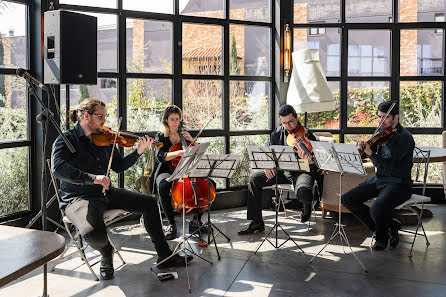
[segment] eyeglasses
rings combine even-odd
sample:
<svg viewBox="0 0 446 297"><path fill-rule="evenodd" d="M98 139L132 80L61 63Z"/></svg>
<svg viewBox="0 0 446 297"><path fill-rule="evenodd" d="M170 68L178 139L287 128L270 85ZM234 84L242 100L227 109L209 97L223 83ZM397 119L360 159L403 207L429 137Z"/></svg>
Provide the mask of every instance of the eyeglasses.
<svg viewBox="0 0 446 297"><path fill-rule="evenodd" d="M102 114L93 113L92 115L96 115L100 120L105 120L106 119L106 115Z"/></svg>
<svg viewBox="0 0 446 297"><path fill-rule="evenodd" d="M296 121L296 118L294 118L294 119L287 122L282 122L280 123L284 126L288 126L292 124Z"/></svg>

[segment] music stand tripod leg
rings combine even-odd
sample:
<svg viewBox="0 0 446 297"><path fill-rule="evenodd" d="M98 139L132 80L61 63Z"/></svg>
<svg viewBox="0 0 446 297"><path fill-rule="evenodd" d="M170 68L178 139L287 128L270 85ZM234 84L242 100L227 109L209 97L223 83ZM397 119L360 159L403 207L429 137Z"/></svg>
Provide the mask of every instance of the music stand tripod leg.
<svg viewBox="0 0 446 297"><path fill-rule="evenodd" d="M271 245L277 249L278 248L279 248L288 241L290 240L304 253L303 249L299 246L283 228L279 223L278 220L278 215L280 203L276 203L281 200L277 200L278 188L278 179L277 175L278 171L277 168L278 166L276 162L276 166L274 170L275 172L275 178L276 184L275 193L276 197L275 214L275 223L273 227L269 230L265 237L256 249L254 253L255 255L265 241L268 241ZM287 236L287 237L284 242L282 242L279 246L278 241L278 229L279 227ZM271 233L274 229L275 233L275 244L271 242L268 238Z"/></svg>
<svg viewBox="0 0 446 297"><path fill-rule="evenodd" d="M183 231L181 240L176 246L171 255L162 260L161 262L157 263L151 267L151 271L155 267L156 267L165 262L171 258L175 255L180 253L182 250L185 254L187 258L187 254L186 251L188 251L192 253L198 257L199 258L211 264L213 264L212 262L204 258L199 255L194 251L190 249L186 246L186 243L188 243L188 238L186 238L185 227L185 209L186 209L184 200L184 181L183 184L183 202L182 221ZM186 270L188 269L187 260L185 257ZM190 289L190 284L189 286L189 291ZM189 283L189 278L188 281Z"/></svg>
<svg viewBox="0 0 446 297"><path fill-rule="evenodd" d="M342 223L341 194L342 196L342 182L343 172L342 169L340 173L339 186L339 190L338 213L338 222L334 225L336 225L335 229L332 234L330 238L324 246L309 262L310 263L322 252L335 237L339 234L340 239L341 241L342 246L343 245L342 240L344 240L350 249L354 256L365 272L368 272L364 265L363 264L357 256L351 247L344 229ZM336 158L337 158L336 152L335 154Z"/></svg>

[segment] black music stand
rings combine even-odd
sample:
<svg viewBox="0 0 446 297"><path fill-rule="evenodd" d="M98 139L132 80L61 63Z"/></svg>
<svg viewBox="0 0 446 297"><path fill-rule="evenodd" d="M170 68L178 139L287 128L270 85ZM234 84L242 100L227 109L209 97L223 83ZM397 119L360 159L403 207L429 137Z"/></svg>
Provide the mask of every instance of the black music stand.
<svg viewBox="0 0 446 297"><path fill-rule="evenodd" d="M340 235L341 245L343 245L343 240L345 241L356 259L362 267L365 272L368 272L351 247L344 229L344 226L341 221L342 214L341 209L342 183L342 178L345 172L362 175L366 175L362 162L362 158L354 144L336 143L330 143L315 141L311 141L315 156L319 163L321 169L340 173L339 186L339 196L338 207L339 205L338 222L334 225L336 226L330 238L325 245L309 262L310 263L320 254L337 235Z"/></svg>
<svg viewBox="0 0 446 297"><path fill-rule="evenodd" d="M172 175L166 180L169 181L177 180L188 177L191 173L197 166L201 158L205 152L210 143L202 143L195 146L190 146L186 148L185 152ZM151 271L155 267L163 263L175 255L183 251L187 258L187 251L193 254L199 258L207 262L212 265L213 263L197 254L196 252L191 249L187 247L188 239L185 235L185 218L186 208L184 202L184 196L183 199L183 208L182 215L183 231L182 238L175 248L170 256L157 263L151 267ZM188 285L189 293L191 292L187 259L185 257L185 262L188 281ZM184 188L183 189L183 196L184 194Z"/></svg>
<svg viewBox="0 0 446 297"><path fill-rule="evenodd" d="M310 172L308 161L304 159L297 159L293 147L289 146L274 146L276 145L264 147L248 146L249 167L253 170L264 169L273 169L275 173L275 194L277 200L278 194L278 183L277 176L279 170L296 171L303 171ZM275 210L275 223L271 229L268 232L265 237L255 251L254 254L258 251L265 241L268 241L271 245L277 249L290 240L304 253L303 249L299 246L283 228L278 221L279 203L276 203ZM279 245L278 242L278 228L280 228L287 236L286 240ZM268 237L274 229L275 233L275 243L271 242Z"/></svg>
<svg viewBox="0 0 446 297"><path fill-rule="evenodd" d="M215 246L219 260L221 259L216 242L215 237L221 234L230 242L230 238L221 231L216 225L211 222L210 215L210 178L231 178L235 170L241 159L241 155L218 155L204 154L195 170L191 173L189 177L194 178L206 178L208 185L208 206L207 211L208 217L208 221L201 226L190 235L189 237L199 234L201 240L201 229L208 227L208 237L207 244L213 242ZM214 227L219 232L214 235ZM211 239L211 234L212 236L212 242Z"/></svg>

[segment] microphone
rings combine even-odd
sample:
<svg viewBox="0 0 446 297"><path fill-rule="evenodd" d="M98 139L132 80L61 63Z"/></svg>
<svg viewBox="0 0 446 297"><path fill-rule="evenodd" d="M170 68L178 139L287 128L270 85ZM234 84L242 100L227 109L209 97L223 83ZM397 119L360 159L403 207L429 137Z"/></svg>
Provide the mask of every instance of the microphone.
<svg viewBox="0 0 446 297"><path fill-rule="evenodd" d="M30 82L44 90L47 91L47 87L32 76L25 70L22 68L20 68L16 70L16 75L22 77L26 79L29 79Z"/></svg>

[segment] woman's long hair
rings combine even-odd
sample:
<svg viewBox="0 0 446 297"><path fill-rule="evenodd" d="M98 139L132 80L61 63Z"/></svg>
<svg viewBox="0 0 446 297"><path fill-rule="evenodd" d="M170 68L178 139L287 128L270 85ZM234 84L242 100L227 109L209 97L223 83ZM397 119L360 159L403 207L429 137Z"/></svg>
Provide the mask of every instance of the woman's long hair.
<svg viewBox="0 0 446 297"><path fill-rule="evenodd" d="M180 108L178 106L174 105L168 105L164 111L161 123L160 131L163 132L164 136L164 137L168 137L170 133L169 127L167 122L168 118L171 114L178 114L180 118L180 129L182 126L182 112Z"/></svg>

